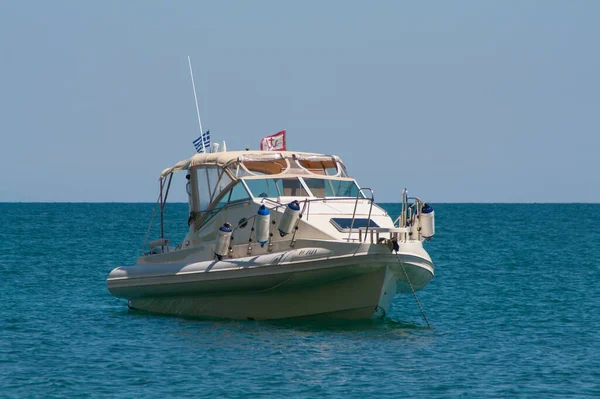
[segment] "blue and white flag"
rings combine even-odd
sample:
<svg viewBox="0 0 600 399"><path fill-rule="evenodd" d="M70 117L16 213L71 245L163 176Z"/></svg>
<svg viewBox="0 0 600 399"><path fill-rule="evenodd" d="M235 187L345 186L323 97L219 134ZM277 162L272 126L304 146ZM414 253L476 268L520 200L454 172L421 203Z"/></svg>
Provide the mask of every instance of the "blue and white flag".
<svg viewBox="0 0 600 399"><path fill-rule="evenodd" d="M202 135L195 140L194 139L193 143L196 149L197 153L206 153L207 151L206 149L210 147L210 132L208 129L205 133L201 134Z"/></svg>

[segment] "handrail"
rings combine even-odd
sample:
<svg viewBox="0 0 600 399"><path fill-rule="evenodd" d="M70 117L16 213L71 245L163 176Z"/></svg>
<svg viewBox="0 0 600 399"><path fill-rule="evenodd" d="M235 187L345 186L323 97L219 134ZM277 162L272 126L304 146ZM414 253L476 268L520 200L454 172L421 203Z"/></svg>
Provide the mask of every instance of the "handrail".
<svg viewBox="0 0 600 399"><path fill-rule="evenodd" d="M416 220L419 216L421 212L422 202L420 198L418 197L408 197L407 200L411 200L414 202L407 208L411 210L410 221L410 226L414 226L416 222Z"/></svg>
<svg viewBox="0 0 600 399"><path fill-rule="evenodd" d="M310 203L314 202L337 201L347 201L352 199L352 197L338 197L316 198L312 198L308 197L298 202L302 202L308 204L307 211L307 219L310 212ZM282 206L287 206L287 204L283 204L279 202L266 197L260 197L262 202L266 201L279 205L270 209L276 209ZM357 199L363 199L371 201L374 201L374 196L372 193L372 198L360 197ZM372 189L366 188L364 190L369 190L373 193ZM364 189L360 189L360 191Z"/></svg>
<svg viewBox="0 0 600 399"><path fill-rule="evenodd" d="M372 189L370 188L360 188L357 192L357 196L356 196L352 219L349 231L349 235L347 240L348 242L351 240L351 236L355 219L357 206L360 195L361 194L363 190L369 190L371 194L371 198L369 199L363 194L363 200L364 198L368 199L371 203L367 224L367 231L370 224L371 213L374 201L374 193ZM365 231L365 235L366 237L366 233Z"/></svg>
<svg viewBox="0 0 600 399"><path fill-rule="evenodd" d="M362 188L358 190L355 200L355 203L350 230L350 234L352 233L353 226L356 214L357 205L359 200L368 200L370 203L367 225L367 230L365 233L365 238L369 227L374 203L375 199L373 190L370 188ZM305 214L310 207L311 202L338 200L347 200L352 197L333 197L331 198L307 198L302 201L304 203L301 214ZM267 202L277 205L271 208L267 208L271 211L288 205L266 197L261 197L261 203ZM229 204L229 203L220 208L213 208L212 212L216 210L215 214L226 209L232 205L238 205L240 204ZM257 215L252 215L246 219L246 222L254 221ZM368 198L362 191L369 191L372 197ZM233 234L241 226L237 225L233 229ZM348 236L348 241L350 241L351 235ZM209 210L204 211L209 213ZM201 225L197 230L202 227ZM251 199L250 202L254 202Z"/></svg>
<svg viewBox="0 0 600 399"><path fill-rule="evenodd" d="M270 209L277 209L280 207L284 207L287 205L266 197L259 197L262 198L261 202L263 203L266 201L273 202L271 203L277 204L277 206Z"/></svg>
<svg viewBox="0 0 600 399"><path fill-rule="evenodd" d="M406 187L402 191L402 206L401 213L395 221L394 219L394 225L398 224L398 227L406 227L409 225L413 225L415 221L414 219L420 214L423 201L418 197L408 197ZM413 203L409 205L409 200L413 200ZM411 210L411 214L409 218L408 216L409 210ZM415 212L412 211L414 205Z"/></svg>
<svg viewBox="0 0 600 399"><path fill-rule="evenodd" d="M369 210L369 213L367 221L367 228L365 232L365 239L368 232L370 226L371 216L373 206L374 202L374 194L373 190L369 189L371 192L371 197L372 195L371 202Z"/></svg>
<svg viewBox="0 0 600 399"><path fill-rule="evenodd" d="M403 187L402 194L402 208L400 218L399 216L400 220L401 227L405 227L406 225L406 221L407 201L407 189Z"/></svg>

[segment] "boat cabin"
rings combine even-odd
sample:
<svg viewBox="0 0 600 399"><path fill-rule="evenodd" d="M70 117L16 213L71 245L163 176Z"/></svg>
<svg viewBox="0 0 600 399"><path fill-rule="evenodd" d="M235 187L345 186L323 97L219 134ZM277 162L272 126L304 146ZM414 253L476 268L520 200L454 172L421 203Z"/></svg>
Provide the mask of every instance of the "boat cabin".
<svg viewBox="0 0 600 399"><path fill-rule="evenodd" d="M364 197L358 185L348 174L343 162L336 156L308 153L288 152L237 151L202 154L198 154L162 172L161 180L169 178L171 174L178 171L187 170L188 175L187 192L189 197L190 215L190 224L194 224L195 230L199 229L224 208L265 198L274 202L285 203L298 199L315 198L351 198Z"/></svg>

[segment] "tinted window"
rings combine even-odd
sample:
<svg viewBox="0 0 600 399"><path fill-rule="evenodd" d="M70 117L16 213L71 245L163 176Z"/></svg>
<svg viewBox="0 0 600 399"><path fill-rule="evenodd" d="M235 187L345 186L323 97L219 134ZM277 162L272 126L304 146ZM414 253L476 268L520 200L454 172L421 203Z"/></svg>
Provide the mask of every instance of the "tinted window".
<svg viewBox="0 0 600 399"><path fill-rule="evenodd" d="M254 197L267 197L271 198L283 196L297 196L306 197L308 194L301 184L301 182L296 178L286 178L282 179L259 179L245 180L245 181Z"/></svg>
<svg viewBox="0 0 600 399"><path fill-rule="evenodd" d="M224 195L216 206L217 208L221 208L228 203L245 200L250 198L245 188L242 183L237 183L233 188Z"/></svg>
<svg viewBox="0 0 600 399"><path fill-rule="evenodd" d="M353 180L322 179L314 178L303 178L306 184L314 196L319 198L326 197L356 197L358 192L358 188Z"/></svg>
<svg viewBox="0 0 600 399"><path fill-rule="evenodd" d="M246 199L250 198L245 188L241 182L240 182L234 186L231 191L231 193L229 197L229 202L233 202Z"/></svg>
<svg viewBox="0 0 600 399"><path fill-rule="evenodd" d="M207 210L211 202L215 200L220 194L231 182L229 176L225 173L223 169L215 167L203 167L197 169L197 182L199 201L199 206L201 211Z"/></svg>
<svg viewBox="0 0 600 399"><path fill-rule="evenodd" d="M246 183L251 192L254 197L276 197L280 196L283 191L283 187L277 185L278 179L259 179L257 180L246 180Z"/></svg>

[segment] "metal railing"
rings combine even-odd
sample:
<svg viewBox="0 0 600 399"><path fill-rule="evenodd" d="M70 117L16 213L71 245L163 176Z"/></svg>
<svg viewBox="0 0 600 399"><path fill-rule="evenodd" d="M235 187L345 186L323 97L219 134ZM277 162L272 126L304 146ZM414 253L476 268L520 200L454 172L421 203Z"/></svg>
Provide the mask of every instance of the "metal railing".
<svg viewBox="0 0 600 399"><path fill-rule="evenodd" d="M357 191L356 197L354 200L354 206L351 224L347 241L351 241L358 205L359 200L366 200L370 203L367 221L367 226L364 236L366 240L370 228L372 230L371 223L372 210L375 202L374 193L371 188L362 188ZM304 216L308 219L310 212L310 204L314 202L339 201L348 201L349 197L337 197L333 198L307 198L302 201L302 207L299 219L297 223L299 224L300 219ZM276 205L268 210L272 211L288 205L266 197L261 199L263 203L268 202ZM246 219L245 223L252 221L253 225L257 215L253 215ZM291 241L292 247L294 243L297 229L294 229ZM361 229L358 229L359 235L359 242L363 242ZM239 226L235 226L233 232L235 233ZM370 192L370 198L366 196L366 192ZM221 210L228 208L225 205Z"/></svg>
<svg viewBox="0 0 600 399"><path fill-rule="evenodd" d="M302 205L299 218L294 229L290 242L290 246L294 247L299 224L304 215L308 221L310 210L310 204L314 202L345 201L354 200L354 206L350 226L346 242L356 241L363 243L369 241L374 244L379 242L381 233L390 233L390 239L405 240L409 239L410 228L415 222L421 210L422 202L418 197L408 197L406 189L403 189L402 198L402 212L394 222L395 228L381 228L371 226L372 211L375 202L374 191L370 188L360 188L357 192L356 197L306 198L301 201ZM363 200L369 202L369 208L366 227L354 228L358 209L358 203ZM226 204L221 207L212 209L205 213L211 213L210 217L204 219L204 223L195 230L198 230L217 214L229 208L253 202L249 199L242 201ZM233 234L248 224L252 226L248 242L252 243L253 229L257 214L245 218L243 225L237 224L233 229ZM261 203L269 203L273 205L268 210L273 211L289 205L266 197L261 199ZM157 204L163 210L164 200L160 194ZM352 237L353 233L359 233L357 238ZM271 233L269 239L269 247L271 244ZM415 200L411 205L410 200Z"/></svg>
<svg viewBox="0 0 600 399"><path fill-rule="evenodd" d="M398 217L393 223L399 227L409 227L414 225L416 221L422 210L423 202L420 198L416 197L408 197L406 188L404 188L402 192L402 206L401 213ZM411 203L410 201L414 201Z"/></svg>
<svg viewBox="0 0 600 399"><path fill-rule="evenodd" d="M362 188L358 190L357 195L355 201L354 209L348 237L347 241L350 242L355 219L358 202L360 195L364 191L368 190L371 194L371 198L369 200L363 193L363 199L367 198L370 202L370 205L367 223L367 232L364 233L366 237L368 230L371 223L371 217L372 209L374 202L374 191L370 188Z"/></svg>

